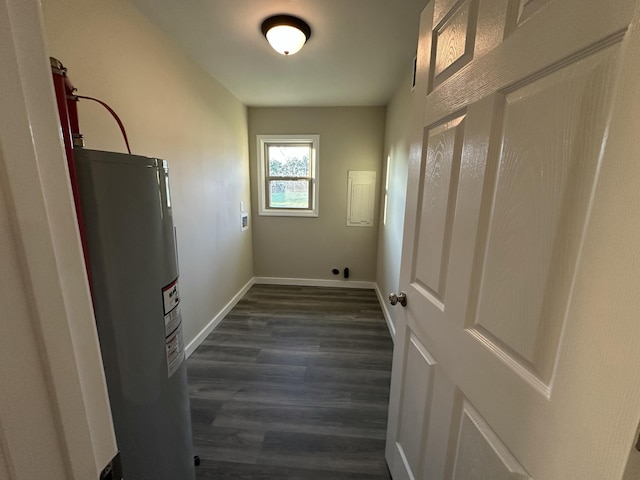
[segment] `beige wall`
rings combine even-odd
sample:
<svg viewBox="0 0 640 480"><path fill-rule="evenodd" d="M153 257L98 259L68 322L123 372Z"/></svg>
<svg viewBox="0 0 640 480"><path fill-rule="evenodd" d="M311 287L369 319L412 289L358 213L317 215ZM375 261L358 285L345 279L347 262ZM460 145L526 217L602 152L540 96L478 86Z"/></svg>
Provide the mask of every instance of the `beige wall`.
<svg viewBox="0 0 640 480"><path fill-rule="evenodd" d="M411 104L412 96L411 85L414 67L410 67L387 108L384 157L384 174L382 186L384 190L386 180L388 187L388 194L385 221L384 202L384 196L381 210L378 243L377 272L376 282L384 298L389 292L397 292L399 287L400 267L400 256L402 249L403 231L405 207L409 149L409 138L411 122ZM387 309L393 323L393 315L398 313L398 309Z"/></svg>
<svg viewBox="0 0 640 480"><path fill-rule="evenodd" d="M342 280L342 268L350 268L350 281L375 281L376 272L377 224L372 227L346 227L347 195L347 171L352 170L372 170L377 172L376 194L379 199L383 152L385 107L263 108L249 108L249 141L252 189L252 217L254 248L254 267L256 276L330 280ZM257 134L319 134L319 218L284 217L257 216L256 157L256 138ZM331 267L340 268L341 276L331 275Z"/></svg>
<svg viewBox="0 0 640 480"><path fill-rule="evenodd" d="M178 230L179 255L185 341L190 342L253 276L251 234L240 230L240 201L248 203L250 198L246 107L190 60L131 4L122 0L43 0L44 18L51 55L61 60L69 70L69 75L80 94L97 97L108 103L120 116L127 129L133 153L159 157L169 161L175 224ZM85 136L87 148L117 151L124 151L123 141L114 121L101 106L82 100L79 106L81 129Z"/></svg>

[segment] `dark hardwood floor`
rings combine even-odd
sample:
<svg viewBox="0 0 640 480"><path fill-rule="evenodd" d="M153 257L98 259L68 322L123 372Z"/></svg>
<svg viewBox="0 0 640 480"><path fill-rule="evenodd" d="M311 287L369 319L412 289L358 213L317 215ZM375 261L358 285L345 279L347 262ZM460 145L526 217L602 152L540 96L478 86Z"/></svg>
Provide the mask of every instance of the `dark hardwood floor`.
<svg viewBox="0 0 640 480"><path fill-rule="evenodd" d="M195 452L201 459L201 465L196 468L198 479L239 480L390 480L384 457L384 450L392 351L392 342L374 290L255 285L188 360L188 369Z"/></svg>

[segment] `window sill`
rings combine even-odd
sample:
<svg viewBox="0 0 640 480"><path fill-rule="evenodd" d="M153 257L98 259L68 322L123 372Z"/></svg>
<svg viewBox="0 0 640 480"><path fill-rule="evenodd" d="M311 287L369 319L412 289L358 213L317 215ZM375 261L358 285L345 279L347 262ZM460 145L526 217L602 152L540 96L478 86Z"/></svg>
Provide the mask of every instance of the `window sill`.
<svg viewBox="0 0 640 480"><path fill-rule="evenodd" d="M318 217L318 212L309 210L302 211L298 210L282 209L275 210L274 208L269 210L263 210L259 211L259 216L266 216L289 217Z"/></svg>

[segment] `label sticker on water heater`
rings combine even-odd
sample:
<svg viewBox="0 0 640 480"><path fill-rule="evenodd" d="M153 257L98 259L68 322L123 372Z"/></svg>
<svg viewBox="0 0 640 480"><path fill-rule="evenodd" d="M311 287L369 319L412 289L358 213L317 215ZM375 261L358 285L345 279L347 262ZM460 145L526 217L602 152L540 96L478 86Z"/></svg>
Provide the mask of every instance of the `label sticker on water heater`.
<svg viewBox="0 0 640 480"><path fill-rule="evenodd" d="M163 297L164 314L166 315L177 306L180 300L179 296L178 283L178 278L171 283L162 289Z"/></svg>
<svg viewBox="0 0 640 480"><path fill-rule="evenodd" d="M171 377L182 363L185 357L182 324L181 326L181 320L179 325L170 335L165 338L166 353L167 359L168 377ZM179 307L174 310L179 310ZM178 312L178 316L181 318Z"/></svg>
<svg viewBox="0 0 640 480"><path fill-rule="evenodd" d="M182 326L182 322L178 284L178 278L162 289L164 311L165 337L165 343L167 360L168 376L171 377L182 363L185 357Z"/></svg>

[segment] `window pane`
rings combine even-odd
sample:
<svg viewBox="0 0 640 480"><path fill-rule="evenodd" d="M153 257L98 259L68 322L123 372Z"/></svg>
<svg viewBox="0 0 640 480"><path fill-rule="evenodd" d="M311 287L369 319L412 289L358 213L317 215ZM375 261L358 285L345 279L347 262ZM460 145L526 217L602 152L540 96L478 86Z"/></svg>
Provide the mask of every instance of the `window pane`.
<svg viewBox="0 0 640 480"><path fill-rule="evenodd" d="M272 144L267 146L268 154L268 166L269 176L292 177L310 177L310 169L311 145L276 145Z"/></svg>
<svg viewBox="0 0 640 480"><path fill-rule="evenodd" d="M298 180L294 181L286 180L269 181L269 208L275 208L298 209L310 209L309 200L309 181L305 180Z"/></svg>

